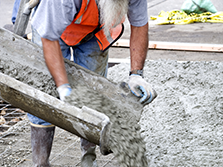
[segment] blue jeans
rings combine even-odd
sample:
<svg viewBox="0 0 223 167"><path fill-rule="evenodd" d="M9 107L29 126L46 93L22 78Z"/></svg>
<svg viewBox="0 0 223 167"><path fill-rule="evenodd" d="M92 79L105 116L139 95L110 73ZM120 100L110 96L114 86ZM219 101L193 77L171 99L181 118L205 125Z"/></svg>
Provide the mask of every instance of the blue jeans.
<svg viewBox="0 0 223 167"><path fill-rule="evenodd" d="M12 13L12 16L11 20L14 25L16 20L17 14L19 9L20 3L21 0L15 0Z"/></svg>
<svg viewBox="0 0 223 167"><path fill-rule="evenodd" d="M71 47L67 45L60 39L59 41L62 53L64 58L71 60L71 52L70 48L72 48L73 52L73 59L74 63L75 63L100 75L105 77L107 76L108 62L108 50L104 52L100 50L100 49L96 40L96 37L93 37L92 39L85 43L77 46L73 46ZM51 124L37 117L30 114L27 114L30 121L35 124L42 125L49 125ZM42 47L41 38L39 35L36 30L32 29L32 41Z"/></svg>

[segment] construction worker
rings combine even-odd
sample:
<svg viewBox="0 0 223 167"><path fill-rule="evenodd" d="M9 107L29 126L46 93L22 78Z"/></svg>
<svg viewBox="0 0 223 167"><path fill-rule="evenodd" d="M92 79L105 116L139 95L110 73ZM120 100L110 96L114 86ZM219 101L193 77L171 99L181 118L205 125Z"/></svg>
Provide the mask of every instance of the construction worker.
<svg viewBox="0 0 223 167"><path fill-rule="evenodd" d="M147 0L62 0L58 1L52 0L41 1L32 19L32 41L43 48L46 64L55 82L61 101L70 94L71 88L68 81L63 59L63 57L70 59L71 57L70 46L73 50L73 61L78 64L101 75L106 77L108 65L108 49L121 35L123 31L123 27L122 23L127 13L131 26L130 47L131 67L129 79L128 83L131 90L136 96L141 97L141 103L150 103L156 97L156 93L143 78L143 68L147 53L148 43L148 25ZM28 117L31 122L31 137L33 160L34 166L50 166L49 162L49 158L52 145L55 127L51 124L32 115L28 114ZM97 167L95 150L96 145L81 138L81 149L82 153L81 162L81 167Z"/></svg>

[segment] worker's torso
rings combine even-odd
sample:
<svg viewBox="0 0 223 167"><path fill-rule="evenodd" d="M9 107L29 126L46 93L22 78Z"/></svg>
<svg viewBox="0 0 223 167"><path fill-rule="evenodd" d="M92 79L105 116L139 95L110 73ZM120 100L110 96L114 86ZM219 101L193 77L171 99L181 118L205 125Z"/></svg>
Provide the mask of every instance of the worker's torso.
<svg viewBox="0 0 223 167"><path fill-rule="evenodd" d="M94 36L96 36L100 49L103 50L107 49L111 44L121 36L123 30L123 26L121 24L116 27L112 30L111 31L111 35L110 37L106 37L100 25L99 14L98 6L95 0L82 0L81 8L70 25L66 28L61 37L66 44L70 46L73 46L86 42Z"/></svg>

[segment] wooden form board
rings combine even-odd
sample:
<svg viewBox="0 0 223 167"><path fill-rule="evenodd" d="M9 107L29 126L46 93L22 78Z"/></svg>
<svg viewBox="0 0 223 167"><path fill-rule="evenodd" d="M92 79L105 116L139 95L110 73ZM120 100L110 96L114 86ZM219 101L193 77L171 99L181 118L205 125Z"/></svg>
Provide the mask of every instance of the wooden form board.
<svg viewBox="0 0 223 167"><path fill-rule="evenodd" d="M195 43L191 43L173 42L165 42L153 41L149 41L149 45L148 48L151 49L156 49L173 50L177 50L194 51L198 51L215 52L223 52L223 45L219 44L211 44ZM129 47L129 40L125 39L119 39L118 41L113 44L113 46L124 47Z"/></svg>

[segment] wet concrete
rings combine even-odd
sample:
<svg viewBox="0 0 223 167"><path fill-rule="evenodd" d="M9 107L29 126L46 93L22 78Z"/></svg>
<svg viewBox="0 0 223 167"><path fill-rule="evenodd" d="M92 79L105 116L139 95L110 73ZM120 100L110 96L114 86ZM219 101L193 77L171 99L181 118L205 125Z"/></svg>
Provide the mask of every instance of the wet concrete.
<svg viewBox="0 0 223 167"><path fill-rule="evenodd" d="M147 61L145 65L145 80L152 84L152 85L159 95L153 102L153 103L145 107L141 119L139 123L142 129L142 134L145 138L148 158L150 166L223 166L222 146L223 124L222 125L223 113L223 63L213 61L209 62L180 62L168 60L158 60L156 61ZM110 68L108 77L114 81L117 82L128 80L127 76L122 74L129 72L126 70L130 64L121 64ZM118 73L117 71L122 71L122 73Z"/></svg>
<svg viewBox="0 0 223 167"><path fill-rule="evenodd" d="M148 166L147 159L145 153L146 152L145 143L140 133L140 126L138 125L141 115L141 110L134 111L130 104L124 103L120 103L104 96L95 91L91 89L87 89L84 87L79 85L72 89L71 95L67 97L65 101L70 104L76 106L80 107L85 106L92 108L105 114L110 118L111 126L109 134L109 138L108 145L111 150L117 159L120 167L144 167Z"/></svg>
<svg viewBox="0 0 223 167"><path fill-rule="evenodd" d="M5 80L5 85L1 85L1 96L16 107L20 108L51 123L67 130L96 144L104 144L99 142L98 137L100 140L100 132L103 129L91 127L89 123L84 122L86 114L83 107L87 106L91 107L97 111L104 113L112 118L111 136L109 139L110 147L116 156L119 157L119 162L125 166L125 164L133 166L146 166L147 162L144 154L145 150L143 140L140 135L138 126L134 127L139 120L143 107L138 101L139 101L130 91L126 84L117 84L106 79L73 63L69 62L65 59L68 76L71 86L74 90L74 94L70 97L76 97L73 101L72 105L81 109L76 111L70 111L69 106L63 105L58 100L41 94L42 91L49 95L57 97L57 93L55 90L55 85L52 78L47 69L43 57L41 49L32 43L27 41L4 29L0 29L0 39L1 43L0 50L1 57L0 62L0 69L2 73L8 76L8 85ZM18 86L18 90L22 92L23 96L18 92L6 89L5 87L6 86L14 85ZM100 116L99 113L95 115L91 114L93 120L90 124L98 126L96 119ZM123 157L124 153L130 150L133 145L135 152L128 153ZM119 137L125 133L123 142L119 143ZM73 119L68 114L79 117L79 119ZM32 87L38 90L38 91L30 89L30 92L28 86ZM106 102L103 106L100 100ZM135 132L135 139L131 136ZM120 147L125 149L121 153ZM46 107L44 107L43 103L47 103ZM17 80L23 83L24 84L19 84ZM96 94L100 99L98 102ZM104 135L105 138L110 136ZM64 109L64 113L60 112ZM70 124L72 120L74 124ZM2 81L4 78L2 74ZM132 127L129 129L125 127ZM43 100L40 102L37 100ZM15 78L16 80L10 79Z"/></svg>
<svg viewBox="0 0 223 167"><path fill-rule="evenodd" d="M220 62L211 61L193 62L180 62L169 60L146 61L145 68L145 80L151 84L157 92L159 96L150 104L144 107L139 123L140 127L140 132L146 144L146 156L148 160L149 166L222 166L223 158L222 154L223 118L223 64ZM81 153L77 141L75 149L72 144L78 140L66 132L62 138L55 138L55 143L52 154L51 159L53 166L79 166L78 164ZM19 166L27 166L31 165L30 158L31 155L28 148L29 142L28 133L26 136L12 136L7 140L1 139L0 142L4 143L5 148L12 145L15 149L4 149L5 152L3 162L8 165L15 164L16 158L15 159L16 151L25 153L21 158L28 157L22 161ZM108 74L108 78L117 83L128 80L128 72L129 64L122 63L109 69ZM102 157L98 151L98 161L100 165L108 167L113 166L119 166L115 158L110 161L107 158L112 155ZM19 143L15 139L22 138L24 144L20 144L20 149L16 149ZM54 152L59 152L58 149L62 149L64 146L64 154L59 156ZM65 146L70 144L73 147L68 149ZM112 163L102 163L104 159ZM22 129L20 125L15 129ZM24 130L28 131L28 124Z"/></svg>

